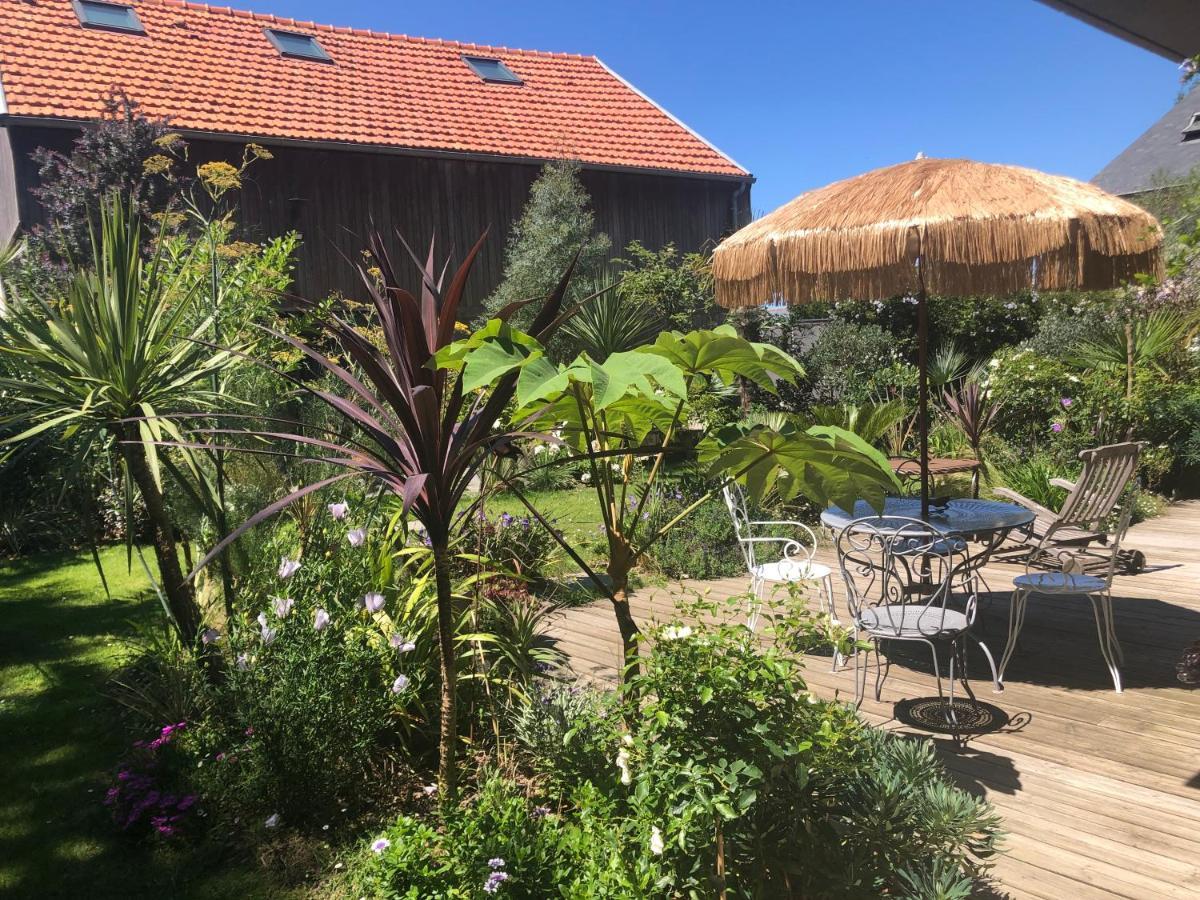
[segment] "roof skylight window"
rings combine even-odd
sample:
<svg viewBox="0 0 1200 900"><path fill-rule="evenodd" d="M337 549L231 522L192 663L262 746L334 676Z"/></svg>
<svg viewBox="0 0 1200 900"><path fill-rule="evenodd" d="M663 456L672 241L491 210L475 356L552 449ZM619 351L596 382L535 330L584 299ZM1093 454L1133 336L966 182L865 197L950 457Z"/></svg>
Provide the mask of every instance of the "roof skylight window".
<svg viewBox="0 0 1200 900"><path fill-rule="evenodd" d="M316 38L310 35L273 29L266 29L265 34L282 56L294 58L313 60L323 62L332 62L331 58L319 43Z"/></svg>
<svg viewBox="0 0 1200 900"><path fill-rule="evenodd" d="M1183 141L1191 141L1200 138L1200 113L1193 113L1188 123L1182 131Z"/></svg>
<svg viewBox="0 0 1200 900"><path fill-rule="evenodd" d="M133 7L128 5L106 2L99 0L73 0L73 5L81 24L88 27L134 33L145 34L144 29Z"/></svg>
<svg viewBox="0 0 1200 900"><path fill-rule="evenodd" d="M499 59L480 57L464 56L463 60L480 78L486 82L521 85L523 81L514 73Z"/></svg>

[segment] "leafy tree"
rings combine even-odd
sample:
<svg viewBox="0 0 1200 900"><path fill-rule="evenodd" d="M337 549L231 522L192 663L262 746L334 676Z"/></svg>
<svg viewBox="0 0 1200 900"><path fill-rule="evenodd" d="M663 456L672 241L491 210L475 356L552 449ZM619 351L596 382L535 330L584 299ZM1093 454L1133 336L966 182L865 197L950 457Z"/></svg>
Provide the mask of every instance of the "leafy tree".
<svg viewBox="0 0 1200 900"><path fill-rule="evenodd" d="M507 243L503 281L485 302L486 319L493 318L509 304L546 297L554 290L564 270L575 260L576 277L568 299L582 298L588 279L597 276L606 264L611 245L608 235L596 231L589 195L579 179L580 163L569 160L548 162L533 185L521 218L513 225ZM527 328L536 311L531 305L512 313L511 322L516 327Z"/></svg>
<svg viewBox="0 0 1200 900"><path fill-rule="evenodd" d="M622 299L637 306L652 310L667 323L669 328L685 331L714 323L715 304L713 283L709 259L698 253L679 254L674 245L669 243L658 251L651 251L635 240L625 248L626 257L615 262L621 267L619 292Z"/></svg>
<svg viewBox="0 0 1200 900"><path fill-rule="evenodd" d="M101 117L95 125L84 129L69 154L40 147L31 156L39 168L40 185L30 191L43 207L48 224L33 228L32 236L37 261L64 271L68 260L83 264L90 261L91 243L88 224L98 218L103 199L114 192L144 219L168 209L179 187L163 168L164 151L179 138L168 134L166 122L150 120L141 113L137 103L119 92L107 97ZM147 232L141 236L148 241L153 235Z"/></svg>
<svg viewBox="0 0 1200 900"><path fill-rule="evenodd" d="M99 230L90 236L94 267L74 266L62 296L23 296L12 301L0 323L0 352L9 356L15 375L0 379L0 389L14 398L15 410L4 421L22 430L1 443L11 447L39 438L59 437L69 441L81 458L115 444L127 474L126 484L136 484L154 528L154 546L166 605L185 643L193 642L202 617L191 585L184 579L179 562L177 534L163 492L162 469L173 464L156 447L166 437L182 442L182 433L170 414L210 408L218 398L207 385L209 377L234 362L232 352L215 351L201 343L209 336L209 320L194 318L197 291L181 287L175 274L164 267L160 241L147 259L142 223L135 200L111 194L101 206Z"/></svg>
<svg viewBox="0 0 1200 900"><path fill-rule="evenodd" d="M716 380L727 384L741 377L771 392L778 380L792 380L801 372L796 361L775 348L743 339L728 325L712 330L661 333L653 344L611 355L601 364L583 353L567 365L550 362L541 343L495 319L471 336L438 353L437 364L460 370L462 391L493 391L515 380L517 408L511 429L520 436L531 429L556 430L574 453L550 465L587 460L608 543L607 587L623 642L627 664L636 665L638 628L630 610L628 590L630 572L656 542L734 480L743 483L754 501L773 488L786 500L802 494L826 506L830 501L849 509L861 497L880 509L886 489L899 487L886 460L858 436L835 427L816 426L804 432L790 424L778 431L762 426L734 425L706 435L701 444L701 458L707 462L711 489L667 521L650 523L648 512L666 455L691 417L689 386ZM544 526L551 527L511 481L503 482ZM563 547L598 585L603 585L574 549L562 541ZM650 464L645 474L639 462Z"/></svg>

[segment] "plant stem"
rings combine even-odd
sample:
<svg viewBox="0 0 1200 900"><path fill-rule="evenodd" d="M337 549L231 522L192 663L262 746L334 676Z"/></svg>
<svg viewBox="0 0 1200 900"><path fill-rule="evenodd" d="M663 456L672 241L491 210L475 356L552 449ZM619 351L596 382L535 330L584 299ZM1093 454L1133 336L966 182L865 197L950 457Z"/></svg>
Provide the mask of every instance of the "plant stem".
<svg viewBox="0 0 1200 900"><path fill-rule="evenodd" d="M443 802L453 802L457 792L457 775L456 752L457 745L456 666L454 639L453 594L450 573L450 550L445 534L435 538L431 535L437 598L439 652L440 660L441 688L438 785L439 795Z"/></svg>

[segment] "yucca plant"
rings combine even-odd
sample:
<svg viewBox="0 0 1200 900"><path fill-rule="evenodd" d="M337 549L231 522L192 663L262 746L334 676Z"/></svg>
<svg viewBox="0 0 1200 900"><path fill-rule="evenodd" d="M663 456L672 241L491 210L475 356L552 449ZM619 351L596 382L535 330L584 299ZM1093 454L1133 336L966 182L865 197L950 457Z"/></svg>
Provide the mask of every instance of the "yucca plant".
<svg viewBox="0 0 1200 900"><path fill-rule="evenodd" d="M564 325L563 333L576 348L601 363L614 353L628 351L653 340L662 328L662 319L653 308L628 300L622 296L616 283L597 285L593 299L582 305L577 313Z"/></svg>
<svg viewBox="0 0 1200 900"><path fill-rule="evenodd" d="M0 351L10 358L15 376L0 378L0 389L12 399L16 410L2 421L19 432L0 442L11 449L30 441L57 437L69 444L80 457L114 445L126 470L127 508L131 507L130 483L140 492L154 530L154 547L163 597L183 641L190 646L194 640L202 617L190 583L184 579L179 560L177 533L163 496L163 469L175 466L158 445L165 441L182 442L183 436L173 413L210 409L220 399L210 388L210 376L237 361L234 353L201 345L211 325L207 318L197 324L196 293L167 272L159 249L144 255L143 223L135 207L114 194L102 201L98 230L91 229L93 267L75 266L62 297L11 297L0 321Z"/></svg>
<svg viewBox="0 0 1200 900"><path fill-rule="evenodd" d="M316 452L318 461L342 470L291 492L249 518L216 547L197 567L202 567L245 531L310 494L349 478L368 478L400 498L403 512L423 524L432 555L437 599L440 688L439 784L444 798L454 797L456 783L457 679L455 621L459 601L452 585L453 540L475 507L470 503L460 510L460 501L491 452L506 453L514 437L496 424L516 390L517 372L498 380L487 393L466 392L461 379L433 362L437 352L454 341L457 316L471 270L486 237L481 237L446 283L448 264L437 270L432 243L425 262L412 255L422 275L419 298L403 288L379 233L369 239L368 264L359 267L384 347L376 347L358 328L333 313L324 320L322 341L335 343L354 367L354 372L310 343L272 329L264 329L299 351L343 389L344 397L285 374L297 387L332 407L352 437L317 436L289 431L243 430L241 434ZM532 333L548 339L565 317L559 314L573 272L573 263L532 319ZM504 321L527 301L508 305L499 314Z"/></svg>

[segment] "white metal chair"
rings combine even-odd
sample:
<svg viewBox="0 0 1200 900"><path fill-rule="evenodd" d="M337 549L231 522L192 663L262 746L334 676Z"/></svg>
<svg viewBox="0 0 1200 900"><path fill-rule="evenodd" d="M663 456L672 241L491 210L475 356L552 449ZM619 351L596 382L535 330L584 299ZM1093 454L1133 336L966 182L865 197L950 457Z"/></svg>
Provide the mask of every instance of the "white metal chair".
<svg viewBox="0 0 1200 900"><path fill-rule="evenodd" d="M736 536L744 556L752 583L751 589L755 600L749 616L748 624L751 629L755 628L767 583L811 583L817 585L833 624L839 624L833 599L831 567L814 561L813 557L817 544L815 533L805 524L794 521L757 521L750 518L742 489L735 484L723 489L724 498L732 519ZM778 560L772 552L765 563L762 559L758 548L770 544L781 545ZM788 528L788 535L771 535L760 532L764 528ZM839 657L835 646L834 669L838 666Z"/></svg>
<svg viewBox="0 0 1200 900"><path fill-rule="evenodd" d="M921 642L930 648L939 697L944 699L938 650L949 648L949 700L946 718L953 727L958 723L953 700L956 672L973 704L978 705L967 679L965 637L977 642L989 664L997 691L1002 690L991 653L983 642L971 632L977 605L977 581L966 540L944 534L926 522L903 517L864 517L848 524L837 536L837 552L847 589L847 601L857 639L863 633L871 640L876 657L875 697L878 701L891 664L880 662L879 645L885 641ZM856 702L861 704L865 691L868 653L855 654Z"/></svg>
<svg viewBox="0 0 1200 900"><path fill-rule="evenodd" d="M1014 591L1010 608L1010 622L1008 643L1000 663L999 676L1001 681L1015 649L1018 637L1024 622L1028 598L1034 594L1054 596L1075 595L1087 596L1092 603L1101 651L1112 677L1115 691L1119 693L1123 691L1119 666L1123 661L1123 654L1116 634L1111 595L1111 585L1120 554L1120 545L1128 528L1132 512L1132 503L1126 503L1116 527L1108 536L1109 542L1106 551L1061 545L1056 535L1056 530L1071 528L1071 522L1052 523L1026 563L1026 573L1014 578ZM1106 565L1098 571L1095 560L1103 551L1108 558ZM1046 572L1047 560L1055 560L1055 569Z"/></svg>

